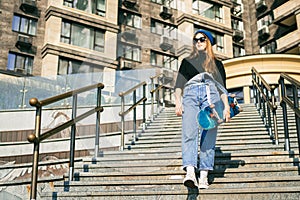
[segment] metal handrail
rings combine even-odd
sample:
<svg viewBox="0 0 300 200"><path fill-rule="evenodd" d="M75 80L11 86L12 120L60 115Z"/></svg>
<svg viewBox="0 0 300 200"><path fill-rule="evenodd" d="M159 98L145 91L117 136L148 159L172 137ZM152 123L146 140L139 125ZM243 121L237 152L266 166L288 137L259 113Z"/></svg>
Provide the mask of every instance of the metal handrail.
<svg viewBox="0 0 300 200"><path fill-rule="evenodd" d="M297 132L298 146L299 152L300 150L300 112L299 105L298 90L300 87L300 82L295 79L284 73L281 73L280 77L278 81L280 86L281 94L281 99L280 104L283 110L284 131L285 137L285 149L286 151L290 151L290 144L289 137L288 124L287 109L287 105L290 107L295 114L296 126ZM293 94L293 100L287 97L286 90L286 85L288 85L284 82L285 80L289 81L292 86Z"/></svg>
<svg viewBox="0 0 300 200"><path fill-rule="evenodd" d="M151 81L151 91L150 89L151 97L151 119L149 120L153 121L155 117L156 116L157 116L160 111L160 102L159 104L160 96L159 92L162 88L163 90L165 89L163 85L158 83L162 82L161 81L161 77L162 79L164 76L164 74L162 73L155 76L150 77ZM156 94L157 105L156 112L155 114L154 112L154 103L155 97L154 99L154 94ZM163 93L163 108L165 107L164 94L164 90ZM155 86L154 81L156 79L157 79L157 83Z"/></svg>
<svg viewBox="0 0 300 200"><path fill-rule="evenodd" d="M121 97L121 111L119 114L121 117L121 139L120 150L122 151L124 150L125 142L124 138L125 132L125 115L126 115L131 111L133 110L133 127L134 137L132 143L133 145L135 143L137 139L136 128L136 108L139 104L143 102L143 132L145 131L146 123L146 103L145 103L147 99L146 96L146 87L147 83L144 81L124 92L122 92L118 95ZM125 96L132 93L133 93L133 105L131 105L131 107L126 110L125 109ZM143 97L137 101L136 96L136 90L141 87L142 85L143 87Z"/></svg>
<svg viewBox="0 0 300 200"><path fill-rule="evenodd" d="M75 147L75 143L76 123L81 120L89 116L94 113L96 113L96 126L95 149L95 157L98 157L99 147L100 119L100 114L103 110L103 107L101 105L101 91L105 86L101 83L88 86L68 92L39 101L37 98L31 98L29 102L31 106L36 107L35 126L35 133L30 134L27 138L29 142L34 144L32 169L30 199L35 200L37 195L38 170L39 158L39 147L41 142L46 139L52 136L69 127L71 127L70 149L69 172L69 181L72 181L74 176L74 167ZM66 122L61 125L41 134L41 128L42 108L47 105L60 101L69 97L73 97L72 112L72 119ZM93 89L97 89L97 99L96 107L78 116L77 115L77 100L78 94L92 90Z"/></svg>
<svg viewBox="0 0 300 200"><path fill-rule="evenodd" d="M254 67L251 69L252 73L252 79L254 95L255 99L255 103L260 114L263 120L265 125L268 129L269 134L272 139L274 139L275 144L278 145L279 143L278 130L276 112L277 108L275 96L274 91L276 88L274 85L270 86ZM274 134L272 131L272 118L271 113L272 111L273 119L273 126Z"/></svg>

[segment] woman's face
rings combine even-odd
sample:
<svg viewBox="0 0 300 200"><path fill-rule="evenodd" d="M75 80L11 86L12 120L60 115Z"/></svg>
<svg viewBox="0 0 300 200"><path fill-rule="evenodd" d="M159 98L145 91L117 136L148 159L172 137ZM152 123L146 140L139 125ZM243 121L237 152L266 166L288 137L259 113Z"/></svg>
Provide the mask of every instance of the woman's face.
<svg viewBox="0 0 300 200"><path fill-rule="evenodd" d="M207 39L205 35L201 33L198 33L198 35L197 33L193 39L194 44L196 48L198 51L201 50L205 50L207 46Z"/></svg>

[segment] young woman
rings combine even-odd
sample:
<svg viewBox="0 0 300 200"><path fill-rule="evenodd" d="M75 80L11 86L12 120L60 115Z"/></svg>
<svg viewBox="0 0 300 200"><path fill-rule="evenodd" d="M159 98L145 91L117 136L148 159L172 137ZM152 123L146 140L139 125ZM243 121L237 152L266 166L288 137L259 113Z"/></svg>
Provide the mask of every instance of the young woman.
<svg viewBox="0 0 300 200"><path fill-rule="evenodd" d="M192 51L189 57L183 59L179 70L175 86L175 111L177 116L182 116L182 151L183 169L187 172L183 182L185 186L193 188L197 187L201 189L207 189L209 186L207 178L208 172L214 168L215 146L217 134L217 127L209 130L204 130L198 126L197 117L199 111L209 105L207 100L207 90L206 85L209 85L210 91L209 96L211 101L214 102L222 100L224 105L223 118L228 122L230 118L230 109L228 103L226 87L225 81L226 77L225 71L222 62L216 59L212 47L214 44L214 40L212 34L205 30L199 30L194 33L193 40L193 46ZM200 169L200 177L198 181L195 173ZM199 163L198 160L198 154L199 138L200 140L200 144Z"/></svg>

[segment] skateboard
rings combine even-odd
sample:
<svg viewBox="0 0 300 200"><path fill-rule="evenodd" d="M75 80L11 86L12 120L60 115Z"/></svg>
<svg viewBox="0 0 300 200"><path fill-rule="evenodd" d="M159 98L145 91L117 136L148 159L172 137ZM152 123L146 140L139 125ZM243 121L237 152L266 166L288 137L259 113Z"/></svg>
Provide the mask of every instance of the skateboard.
<svg viewBox="0 0 300 200"><path fill-rule="evenodd" d="M200 110L197 116L197 119L199 126L205 130L208 130L216 127L222 123L224 122L223 115L223 111L222 106L214 104L210 104L212 105L205 107L206 108Z"/></svg>

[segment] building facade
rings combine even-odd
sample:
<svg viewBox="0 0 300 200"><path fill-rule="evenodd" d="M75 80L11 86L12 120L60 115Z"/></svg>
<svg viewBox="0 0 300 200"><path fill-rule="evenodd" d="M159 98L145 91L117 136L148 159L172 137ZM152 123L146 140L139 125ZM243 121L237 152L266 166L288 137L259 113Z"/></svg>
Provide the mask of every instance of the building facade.
<svg viewBox="0 0 300 200"><path fill-rule="evenodd" d="M294 0L164 0L12 0L2 0L0 6L1 30L0 73L16 76L51 76L81 73L87 73L150 68L156 68L167 76L166 83L172 85L181 60L191 51L192 36L196 29L205 29L211 31L216 41L215 51L218 58L222 60L228 60L232 58L250 55L269 54L294 54L299 55L300 35L300 0Z"/></svg>

